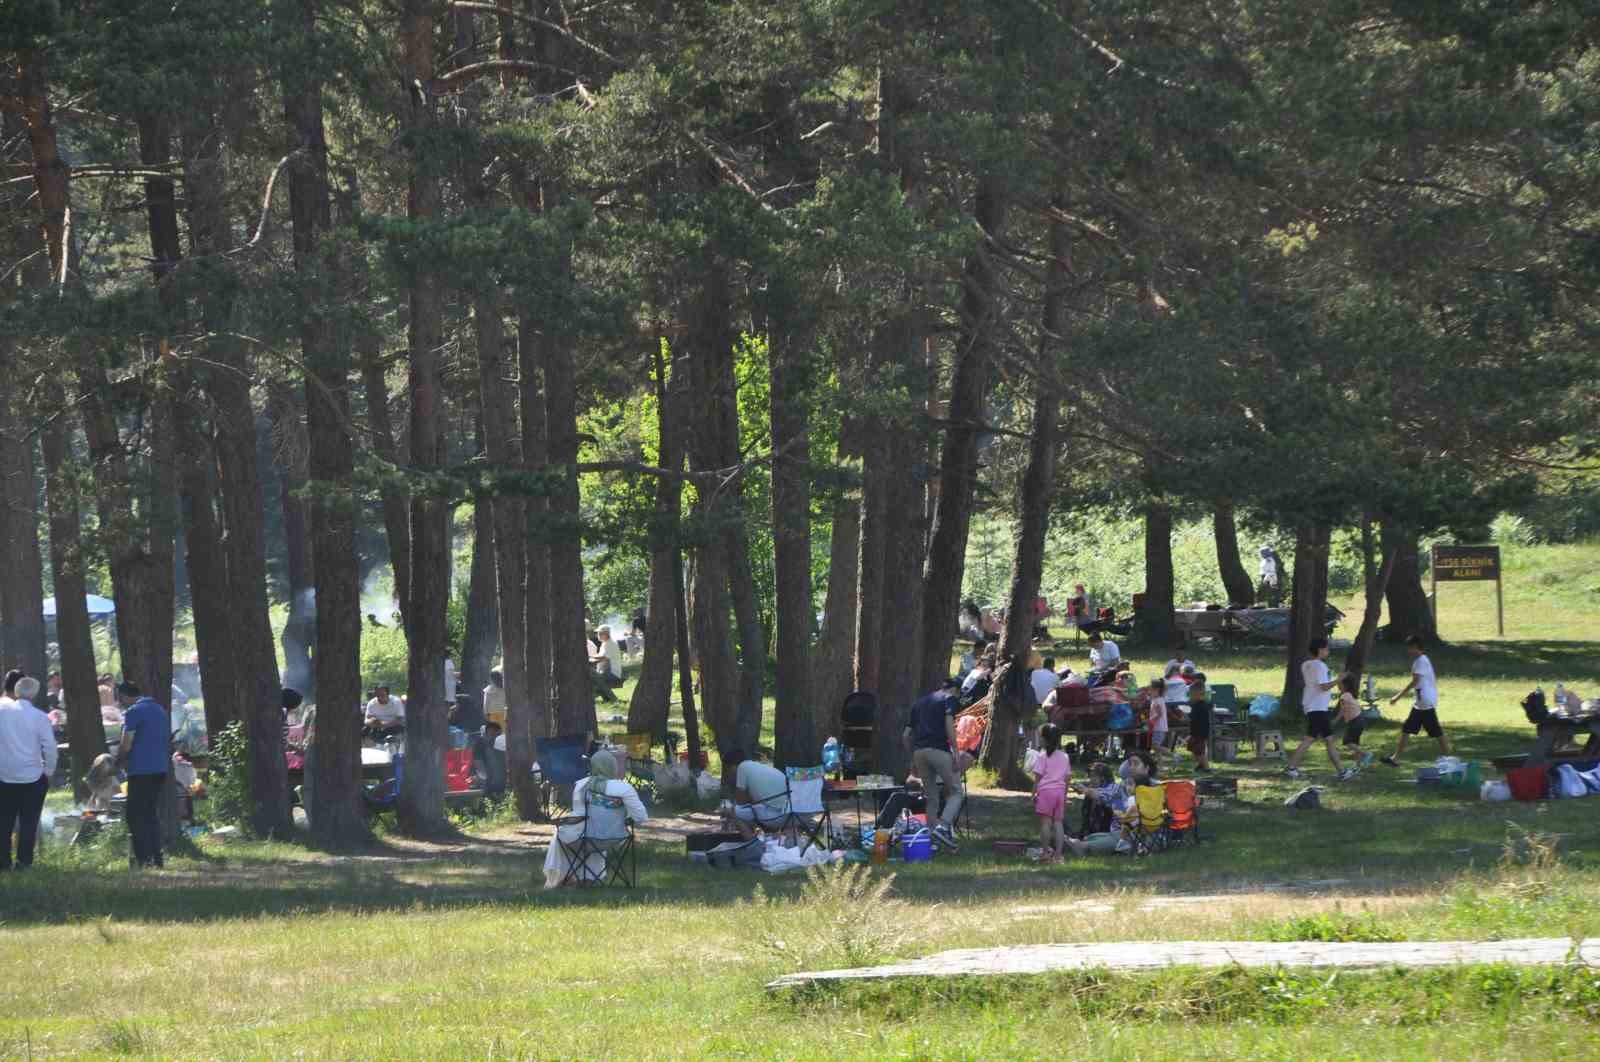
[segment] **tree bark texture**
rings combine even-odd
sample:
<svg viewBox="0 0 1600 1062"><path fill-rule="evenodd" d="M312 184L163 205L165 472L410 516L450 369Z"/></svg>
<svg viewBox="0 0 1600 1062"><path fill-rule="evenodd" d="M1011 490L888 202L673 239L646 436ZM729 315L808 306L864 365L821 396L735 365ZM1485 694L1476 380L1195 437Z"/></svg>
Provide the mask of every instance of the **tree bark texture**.
<svg viewBox="0 0 1600 1062"><path fill-rule="evenodd" d="M545 535L549 512L549 498L540 492L525 500L525 564L526 665L528 676L527 711L531 735L540 739L554 736L556 729L552 698L554 690L550 601L551 555ZM543 383L544 377L538 329L535 321L525 316L519 322L518 346L523 460L529 469L544 469L548 458L548 423Z"/></svg>
<svg viewBox="0 0 1600 1062"><path fill-rule="evenodd" d="M368 421L374 452L391 469L381 490L381 502L397 610L404 619L410 584L410 540L408 491L399 478L399 456L390 412L388 385L383 361L374 349L360 362ZM387 624L391 617L381 615L381 620Z"/></svg>
<svg viewBox="0 0 1600 1062"><path fill-rule="evenodd" d="M481 702L482 692L489 682L489 676L500 635L496 594L496 570L493 502L489 497L480 495L474 503L473 514L474 539L469 574L467 613L458 690Z"/></svg>
<svg viewBox="0 0 1600 1062"><path fill-rule="evenodd" d="M63 695L68 717L67 731L72 763L72 780L76 799L83 800L89 795L83 778L96 757L105 751L105 737L98 708L97 675L90 617L86 601L86 560L82 543L80 502L75 484L76 470L71 459L67 419L53 416L46 421L41 432L41 450L46 475L51 567L57 603L57 638L60 651ZM66 408L59 387L53 380L47 385L46 402L53 410Z"/></svg>
<svg viewBox="0 0 1600 1062"><path fill-rule="evenodd" d="M1231 501L1217 502L1213 509L1213 525L1219 572L1225 589L1226 603L1233 605L1249 605L1254 603L1255 586L1241 560L1234 507Z"/></svg>
<svg viewBox="0 0 1600 1062"><path fill-rule="evenodd" d="M814 614L811 586L810 485L810 428L806 403L810 385L810 335L802 329L780 326L769 334L770 412L774 458L772 468L772 512L776 593L775 755L779 766L815 766L820 746L813 713L811 670L811 642Z"/></svg>
<svg viewBox="0 0 1600 1062"><path fill-rule="evenodd" d="M44 676L48 670L43 604L43 568L36 497L38 482L31 432L35 419L22 405L13 386L0 391L0 486L0 546L4 551L5 563L0 566L0 616L3 620L4 663L7 667L17 665L30 675ZM15 377L13 367L5 364L0 368Z"/></svg>
<svg viewBox="0 0 1600 1062"><path fill-rule="evenodd" d="M1174 611L1174 565L1171 545L1173 521L1172 511L1165 502L1152 502L1147 508L1145 516L1145 577L1143 606L1138 613L1138 635L1141 643L1158 648L1171 646L1176 641L1176 625Z"/></svg>
<svg viewBox="0 0 1600 1062"><path fill-rule="evenodd" d="M214 502L218 495L214 452L206 428L195 411L181 411L178 422L179 446L183 463L181 483L185 533L186 565L207 732L213 737L238 717L234 691L235 683L231 601L220 519Z"/></svg>
<svg viewBox="0 0 1600 1062"><path fill-rule="evenodd" d="M1386 552L1393 546L1396 557L1386 595L1389 620L1385 641L1399 643L1414 635L1431 645L1438 640L1437 625L1423 580L1424 565L1420 554L1418 535L1413 531L1385 522L1382 528L1383 547Z"/></svg>
<svg viewBox="0 0 1600 1062"><path fill-rule="evenodd" d="M448 740L444 698L444 666L450 567L450 506L430 489L412 493L410 514L411 584L404 614L409 647L405 779L399 795L397 813L402 831L414 837L444 831L444 756ZM439 471L444 465L444 396L439 352L443 342L443 280L424 262L412 272L409 290L409 374L411 467L423 476ZM408 214L413 223L428 225L442 212L438 161L431 157L429 138L435 124L434 101L421 90L409 88L399 121L410 138ZM434 7L423 0L405 0L401 15L402 75L407 86L428 85L434 74Z"/></svg>
<svg viewBox="0 0 1600 1062"><path fill-rule="evenodd" d="M1344 669L1359 677L1363 674L1374 643L1381 618L1385 595L1395 567L1399 549L1399 541L1391 536L1384 541L1380 563L1366 572L1363 615L1360 627L1345 660ZM1371 520L1366 520L1363 527L1364 537L1371 541Z"/></svg>
<svg viewBox="0 0 1600 1062"><path fill-rule="evenodd" d="M1288 650L1282 704L1290 709L1299 707L1303 684L1300 666L1307 658L1309 640L1322 636L1326 604L1326 575L1329 558L1330 529L1326 525L1308 524L1297 527L1294 561ZM1318 591L1319 584L1323 589L1320 597Z"/></svg>
<svg viewBox="0 0 1600 1062"><path fill-rule="evenodd" d="M1053 220L1050 230L1051 255L1041 321L1041 334L1034 394L1034 418L1030 435L1028 463L1017 495L1013 566L1003 649L1008 658L1031 653L1035 604L1042 580L1051 502L1054 495L1058 422L1060 411L1059 391L1046 383L1051 377L1052 353L1064 330L1069 242L1064 223ZM1000 784L1007 789L1026 789L1030 781L1021 769L1017 748L1017 728L1021 721L1015 717L1015 702L997 697L987 752L986 765L998 773Z"/></svg>
<svg viewBox="0 0 1600 1062"><path fill-rule="evenodd" d="M838 734L842 701L853 688L853 656L855 641L857 570L861 526L859 493L842 492L832 506L827 592L824 602L822 628L813 657L813 686L817 733L823 737Z"/></svg>
<svg viewBox="0 0 1600 1062"><path fill-rule="evenodd" d="M554 477L547 528L549 549L549 620L552 666L556 697L556 727L561 734L593 733L597 727L592 671L588 661L583 580L581 523L579 497L578 448L575 353L571 340L547 333L540 337L545 375L549 470Z"/></svg>
<svg viewBox="0 0 1600 1062"><path fill-rule="evenodd" d="M351 349L362 339L337 333L325 302L330 291L351 293L365 279L354 262L332 261L321 242L333 224L320 75L314 62L319 0L300 0L290 15L304 55L283 74L284 113L300 154L290 172L289 196L296 272L306 415L310 570L316 609L312 679L318 702L329 710L318 712L312 738L314 755L309 757L308 814L312 836L322 846L335 849L355 847L367 839L361 771L360 715L349 708L361 702L360 646L362 630L359 563L355 546L358 499L353 488L355 441L350 432Z"/></svg>
<svg viewBox="0 0 1600 1062"><path fill-rule="evenodd" d="M286 547L286 572L289 592L288 615L280 639L285 659L283 685L298 690L312 700L317 699L309 649L314 645L317 608L314 588L315 576L310 524L310 500L308 492L310 442L302 396L285 386L273 386L268 406L275 431L275 452L280 478L280 496ZM308 327L327 334L327 326L312 321Z"/></svg>
<svg viewBox="0 0 1600 1062"><path fill-rule="evenodd" d="M663 736L668 729L674 670L678 590L673 568L679 549L678 539L682 496L682 479L662 476L655 481L655 506L651 530L651 571L643 659L628 711L628 732ZM659 452L656 459L660 467L677 470L684 464L683 417L677 412L684 404L689 365L680 359L673 372L674 382L667 382L665 360L657 351L655 377L658 417Z"/></svg>
<svg viewBox="0 0 1600 1062"><path fill-rule="evenodd" d="M945 676L954 638L977 475L977 445L980 426L984 421L988 379L991 374L996 327L998 282L990 243L1003 237L1009 197L1001 176L990 172L979 177L976 194L975 219L981 231L980 243L967 258L963 274L959 329L947 429L940 457L938 497L925 571L922 625L922 688L931 688Z"/></svg>
<svg viewBox="0 0 1600 1062"><path fill-rule="evenodd" d="M742 701L742 688L734 660L730 627L732 562L726 525L737 516L725 493L703 486L697 489L696 508L700 538L693 568L692 619L694 650L698 661L703 709L725 763L736 749L750 754L759 730L759 713L752 728ZM728 450L737 450L737 441L727 441L728 408L733 402L733 327L728 315L728 277L725 265L708 264L691 310L690 334L687 343L692 365L695 431L691 447L691 465L697 472L723 468Z"/></svg>
<svg viewBox="0 0 1600 1062"><path fill-rule="evenodd" d="M529 782L534 757L532 724L528 705L527 616L525 595L527 534L524 498L498 490L492 500L495 593L502 652L502 674L507 698L506 745L508 774L521 818L532 819L538 812L537 794ZM513 399L512 366L507 364L505 331L495 302L480 298L473 303L478 362L478 386L485 453L493 468L513 470L522 464L522 442Z"/></svg>

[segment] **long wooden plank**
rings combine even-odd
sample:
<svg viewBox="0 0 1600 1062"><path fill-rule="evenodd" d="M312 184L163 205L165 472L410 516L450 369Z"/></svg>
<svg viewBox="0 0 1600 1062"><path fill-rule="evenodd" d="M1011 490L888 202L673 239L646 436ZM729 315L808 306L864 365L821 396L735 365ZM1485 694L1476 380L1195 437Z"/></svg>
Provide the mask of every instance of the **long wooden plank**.
<svg viewBox="0 0 1600 1062"><path fill-rule="evenodd" d="M990 949L951 950L916 960L882 966L791 974L770 983L768 989L786 989L821 983L908 978L1022 975L1088 969L1136 972L1175 966L1320 967L1359 968L1390 967L1428 967L1473 964L1553 965L1573 961L1600 963L1600 942L1589 942L1576 949L1569 938L1536 938L1498 941L1433 941L1386 943L1353 943L1222 941L1052 944Z"/></svg>

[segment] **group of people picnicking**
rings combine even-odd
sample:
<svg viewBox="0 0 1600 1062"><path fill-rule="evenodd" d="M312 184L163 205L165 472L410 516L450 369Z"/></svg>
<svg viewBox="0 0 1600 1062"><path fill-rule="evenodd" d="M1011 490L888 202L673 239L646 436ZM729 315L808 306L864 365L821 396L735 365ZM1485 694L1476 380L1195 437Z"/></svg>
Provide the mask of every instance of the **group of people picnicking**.
<svg viewBox="0 0 1600 1062"><path fill-rule="evenodd" d="M47 791L58 761L57 735L50 713L61 711L60 706L47 711L39 706L42 686L37 678L15 670L6 673L0 700L0 831L5 839L0 851L0 871L32 866ZM98 756L89 773L103 777L126 773L127 795L125 817L131 844L130 865L136 868L163 866L163 854L158 811L161 793L173 769L171 726L168 711L129 680L106 687L114 701L101 707L114 709L121 732L115 753ZM109 722L110 712L101 714Z"/></svg>

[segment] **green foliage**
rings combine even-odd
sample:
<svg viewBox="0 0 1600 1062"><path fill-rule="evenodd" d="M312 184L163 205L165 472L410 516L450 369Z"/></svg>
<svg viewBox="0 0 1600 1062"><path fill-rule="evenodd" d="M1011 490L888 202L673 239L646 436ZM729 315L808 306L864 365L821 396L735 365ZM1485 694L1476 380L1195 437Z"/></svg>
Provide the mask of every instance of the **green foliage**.
<svg viewBox="0 0 1600 1062"><path fill-rule="evenodd" d="M793 970L863 966L876 963L894 954L906 937L907 904L891 897L895 875L878 873L866 864L832 864L807 868L805 883L794 900L782 901L771 898L759 887L748 906L760 930L759 943L782 965Z"/></svg>
<svg viewBox="0 0 1600 1062"><path fill-rule="evenodd" d="M1292 942L1301 941L1351 943L1387 943L1406 940L1404 929L1384 925L1371 915L1357 917L1337 912L1324 912L1291 919L1268 926L1264 935L1267 940Z"/></svg>
<svg viewBox="0 0 1600 1062"><path fill-rule="evenodd" d="M403 695L407 685L408 647L404 631L398 627L374 628L369 625L362 633L361 646L361 673L366 686L387 685L397 694Z"/></svg>
<svg viewBox="0 0 1600 1062"><path fill-rule="evenodd" d="M197 807L212 825L235 824L242 826L247 823L251 802L249 778L249 756L248 739L242 722L234 721L211 738L206 800Z"/></svg>

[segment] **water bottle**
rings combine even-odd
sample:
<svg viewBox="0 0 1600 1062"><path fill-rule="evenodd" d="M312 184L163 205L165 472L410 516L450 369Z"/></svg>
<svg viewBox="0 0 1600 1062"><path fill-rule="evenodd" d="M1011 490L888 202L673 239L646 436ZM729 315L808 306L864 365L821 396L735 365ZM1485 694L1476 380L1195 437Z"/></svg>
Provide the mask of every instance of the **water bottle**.
<svg viewBox="0 0 1600 1062"><path fill-rule="evenodd" d="M1554 700L1554 710L1559 713L1564 713L1566 708L1566 694L1563 682L1558 682L1555 687Z"/></svg>
<svg viewBox="0 0 1600 1062"><path fill-rule="evenodd" d="M826 740L822 748L822 764L825 771L837 771L841 765L841 759L838 739L830 735Z"/></svg>

